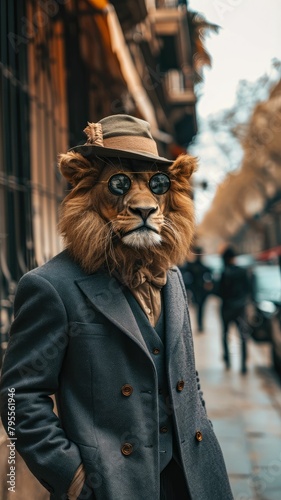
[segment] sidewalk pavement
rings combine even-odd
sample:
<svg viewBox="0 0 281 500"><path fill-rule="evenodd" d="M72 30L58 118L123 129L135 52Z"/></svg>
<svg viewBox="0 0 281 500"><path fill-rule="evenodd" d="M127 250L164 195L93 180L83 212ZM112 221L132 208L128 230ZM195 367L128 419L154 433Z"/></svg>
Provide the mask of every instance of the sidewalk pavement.
<svg viewBox="0 0 281 500"><path fill-rule="evenodd" d="M248 343L249 350L248 371L246 375L240 374L240 349L239 338L234 326L230 333L231 370L226 371L222 360L221 331L218 313L219 302L216 298L210 297L206 305L205 318L205 333L197 333L194 311L191 307L191 320L193 331L197 369L199 373L203 392L209 417L213 423L215 432L219 440L224 456L235 500L281 500L281 383L277 376L271 368L270 345L264 344L256 344L250 339Z"/></svg>

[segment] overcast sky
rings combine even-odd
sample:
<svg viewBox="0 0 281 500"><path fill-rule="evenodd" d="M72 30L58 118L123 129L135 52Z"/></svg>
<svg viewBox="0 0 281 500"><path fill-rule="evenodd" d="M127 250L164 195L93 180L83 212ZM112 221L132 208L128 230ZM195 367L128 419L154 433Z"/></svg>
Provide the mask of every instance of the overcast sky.
<svg viewBox="0 0 281 500"><path fill-rule="evenodd" d="M188 4L191 9L202 13L210 21L221 26L219 34L212 34L206 41L207 48L213 59L213 65L211 69L206 69L204 73L205 82L202 91L202 96L197 107L198 114L203 117L220 109L229 107L233 104L238 81L244 79L254 81L265 72L270 72L271 60L275 57L281 60L281 0L189 0Z"/></svg>
<svg viewBox="0 0 281 500"><path fill-rule="evenodd" d="M277 72L271 69L271 62L273 58L281 59L281 0L189 0L189 9L203 13L207 20L221 26L220 34L213 34L205 40L206 46L213 59L212 68L204 70L204 84L200 90L201 96L197 105L197 114L199 131L194 143L189 149L190 153L199 158L199 169L194 179L196 218L199 223L211 204L217 188L224 178L229 167L228 160L216 144L216 138L208 129L206 125L206 117L221 110L232 107L235 101L235 96L238 83L242 78L253 82L266 72L277 79ZM235 148L237 160L237 169L240 165L243 153L239 146ZM205 191L200 186L202 180L207 181L208 187Z"/></svg>

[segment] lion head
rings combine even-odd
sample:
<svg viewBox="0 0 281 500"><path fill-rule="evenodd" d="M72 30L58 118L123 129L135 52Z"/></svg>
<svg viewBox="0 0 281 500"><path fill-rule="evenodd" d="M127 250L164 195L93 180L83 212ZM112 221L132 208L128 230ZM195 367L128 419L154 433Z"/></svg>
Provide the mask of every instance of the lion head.
<svg viewBox="0 0 281 500"><path fill-rule="evenodd" d="M125 283L130 284L136 271L141 267L149 268L151 272L160 272L186 260L194 231L194 216L193 205L190 195L190 186L189 179L196 166L196 160L188 155L182 155L170 166L161 167L161 173L157 165L151 161L108 158L89 160L77 152L69 152L60 156L60 171L74 187L63 201L59 227L67 247L74 259L78 261L87 273L93 273L104 265L111 274L115 270L121 275Z"/></svg>

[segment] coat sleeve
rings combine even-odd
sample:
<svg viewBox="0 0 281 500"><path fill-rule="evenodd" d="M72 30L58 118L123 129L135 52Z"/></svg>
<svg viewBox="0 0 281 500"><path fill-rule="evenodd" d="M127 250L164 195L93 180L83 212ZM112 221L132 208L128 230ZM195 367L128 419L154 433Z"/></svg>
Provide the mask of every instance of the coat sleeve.
<svg viewBox="0 0 281 500"><path fill-rule="evenodd" d="M3 365L1 384L1 413L3 424L11 440L11 433L8 429L9 415L9 394L13 391L15 402L15 447L37 479L52 493L51 498L56 499L66 498L66 493L74 475L82 461L78 446L68 439L60 425L60 421L53 411L53 401L49 395L55 394L58 388L60 371L68 342L67 327L67 315L62 301L56 290L47 280L36 273L32 272L26 275L20 280L15 302L15 318L11 328L10 338Z"/></svg>

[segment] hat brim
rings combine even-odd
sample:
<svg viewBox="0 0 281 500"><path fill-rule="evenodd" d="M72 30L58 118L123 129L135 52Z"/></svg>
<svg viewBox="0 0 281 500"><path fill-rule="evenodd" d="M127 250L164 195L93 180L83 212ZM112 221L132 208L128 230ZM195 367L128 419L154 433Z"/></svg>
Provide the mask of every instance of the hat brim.
<svg viewBox="0 0 281 500"><path fill-rule="evenodd" d="M122 158L141 160L145 159L149 161L155 162L158 164L167 165L165 166L173 165L174 161L155 155L151 153L144 153L128 150L114 149L101 146L89 145L80 145L72 148L68 151L71 151L79 153L86 158L90 159L99 157Z"/></svg>

